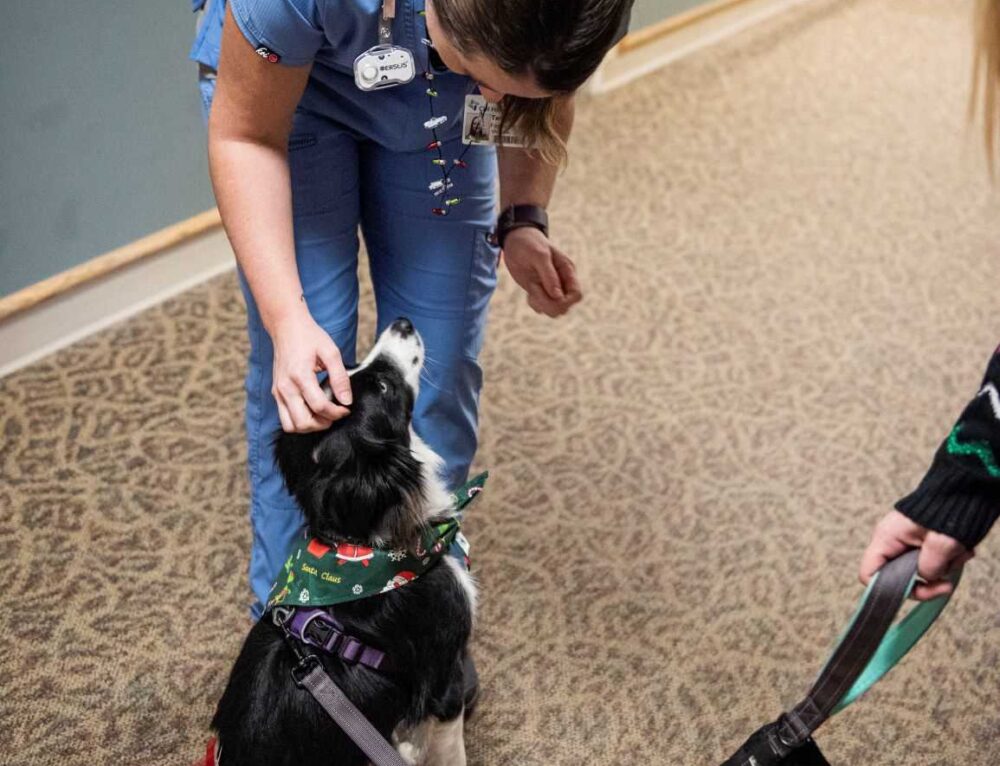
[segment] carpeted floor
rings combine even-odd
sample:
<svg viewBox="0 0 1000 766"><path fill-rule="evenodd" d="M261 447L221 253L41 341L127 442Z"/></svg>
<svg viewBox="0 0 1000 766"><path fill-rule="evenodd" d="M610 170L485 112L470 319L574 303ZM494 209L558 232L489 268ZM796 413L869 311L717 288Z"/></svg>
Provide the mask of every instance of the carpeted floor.
<svg viewBox="0 0 1000 766"><path fill-rule="evenodd" d="M873 521L919 478L937 443L975 386L1000 333L996 313L1000 196L990 190L975 138L964 130L970 3L929 0L818 0L580 108L571 162L552 210L557 240L580 264L588 295L571 317L555 323L532 315L508 279L496 298L487 350L480 465L493 469L492 487L469 523L484 595L475 646L486 692L466 735L471 764L717 764L750 730L802 694L859 592L854 569ZM244 312L233 276L225 276L0 382L0 762L19 765L188 764L203 744L213 704L246 628L247 497L241 417ZM1000 541L988 539L942 623L874 693L825 727L820 738L834 763L870 766L986 766L1000 762Z"/></svg>

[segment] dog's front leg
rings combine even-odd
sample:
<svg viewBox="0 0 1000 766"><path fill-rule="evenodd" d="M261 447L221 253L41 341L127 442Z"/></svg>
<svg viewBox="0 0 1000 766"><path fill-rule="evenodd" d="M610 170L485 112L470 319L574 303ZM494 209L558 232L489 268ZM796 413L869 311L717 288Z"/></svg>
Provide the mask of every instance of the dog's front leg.
<svg viewBox="0 0 1000 766"><path fill-rule="evenodd" d="M405 729L400 727L393 733L393 743L403 759L410 766L420 766L424 759L424 754L428 748L428 744L433 735L433 730L436 722L431 717L414 727Z"/></svg>
<svg viewBox="0 0 1000 766"><path fill-rule="evenodd" d="M462 711L451 721L435 721L432 727L423 760L420 766L466 766L466 756L464 742L464 716Z"/></svg>

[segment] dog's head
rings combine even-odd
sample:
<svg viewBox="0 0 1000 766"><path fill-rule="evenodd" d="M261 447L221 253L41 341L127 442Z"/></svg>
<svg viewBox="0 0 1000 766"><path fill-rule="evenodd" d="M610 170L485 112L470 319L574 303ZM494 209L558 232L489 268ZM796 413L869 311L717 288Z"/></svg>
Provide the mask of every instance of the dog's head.
<svg viewBox="0 0 1000 766"><path fill-rule="evenodd" d="M408 319L397 319L382 333L372 351L351 374L352 402L349 415L322 432L305 434L279 433L275 445L275 455L286 484L299 503L311 533L321 538L370 540L377 537L392 540L406 539L424 521L423 510L427 467L414 455L411 419L424 357L422 340Z"/></svg>

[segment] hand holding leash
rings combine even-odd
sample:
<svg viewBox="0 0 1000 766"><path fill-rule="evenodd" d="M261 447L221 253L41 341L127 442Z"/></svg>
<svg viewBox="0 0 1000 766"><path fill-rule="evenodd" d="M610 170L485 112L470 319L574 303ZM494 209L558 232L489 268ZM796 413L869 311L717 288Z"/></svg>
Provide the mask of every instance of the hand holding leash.
<svg viewBox="0 0 1000 766"><path fill-rule="evenodd" d="M860 581L867 586L875 573L887 562L899 556L911 548L919 548L918 574L925 582L916 583L912 595L916 600L925 601L953 592L954 584L948 577L949 573L962 566L974 557L975 552L967 549L954 538L928 529L914 522L898 511L893 510L884 516L874 528L872 538L862 557L860 568Z"/></svg>
<svg viewBox="0 0 1000 766"><path fill-rule="evenodd" d="M916 584L919 550L910 549L886 562L873 575L853 617L837 642L832 653L804 698L777 719L759 728L722 766L830 766L811 736L821 724L859 698L900 661L930 627L945 607L962 574L960 566L947 573L951 587L947 595L915 606L894 625L895 618Z"/></svg>

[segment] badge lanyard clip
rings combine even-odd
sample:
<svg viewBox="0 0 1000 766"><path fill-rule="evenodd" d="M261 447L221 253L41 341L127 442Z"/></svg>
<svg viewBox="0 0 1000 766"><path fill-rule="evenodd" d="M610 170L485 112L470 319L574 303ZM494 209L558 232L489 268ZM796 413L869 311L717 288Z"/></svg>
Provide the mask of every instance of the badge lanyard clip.
<svg viewBox="0 0 1000 766"><path fill-rule="evenodd" d="M379 45L392 45L392 23L395 17L395 0L383 0L378 26L378 38Z"/></svg>
<svg viewBox="0 0 1000 766"><path fill-rule="evenodd" d="M355 82L360 90L369 91L396 86L410 82L415 74L415 64L412 52L405 47L393 45L392 23L395 17L396 4L394 0L383 0L378 17L378 37L377 44L357 57L354 63Z"/></svg>

